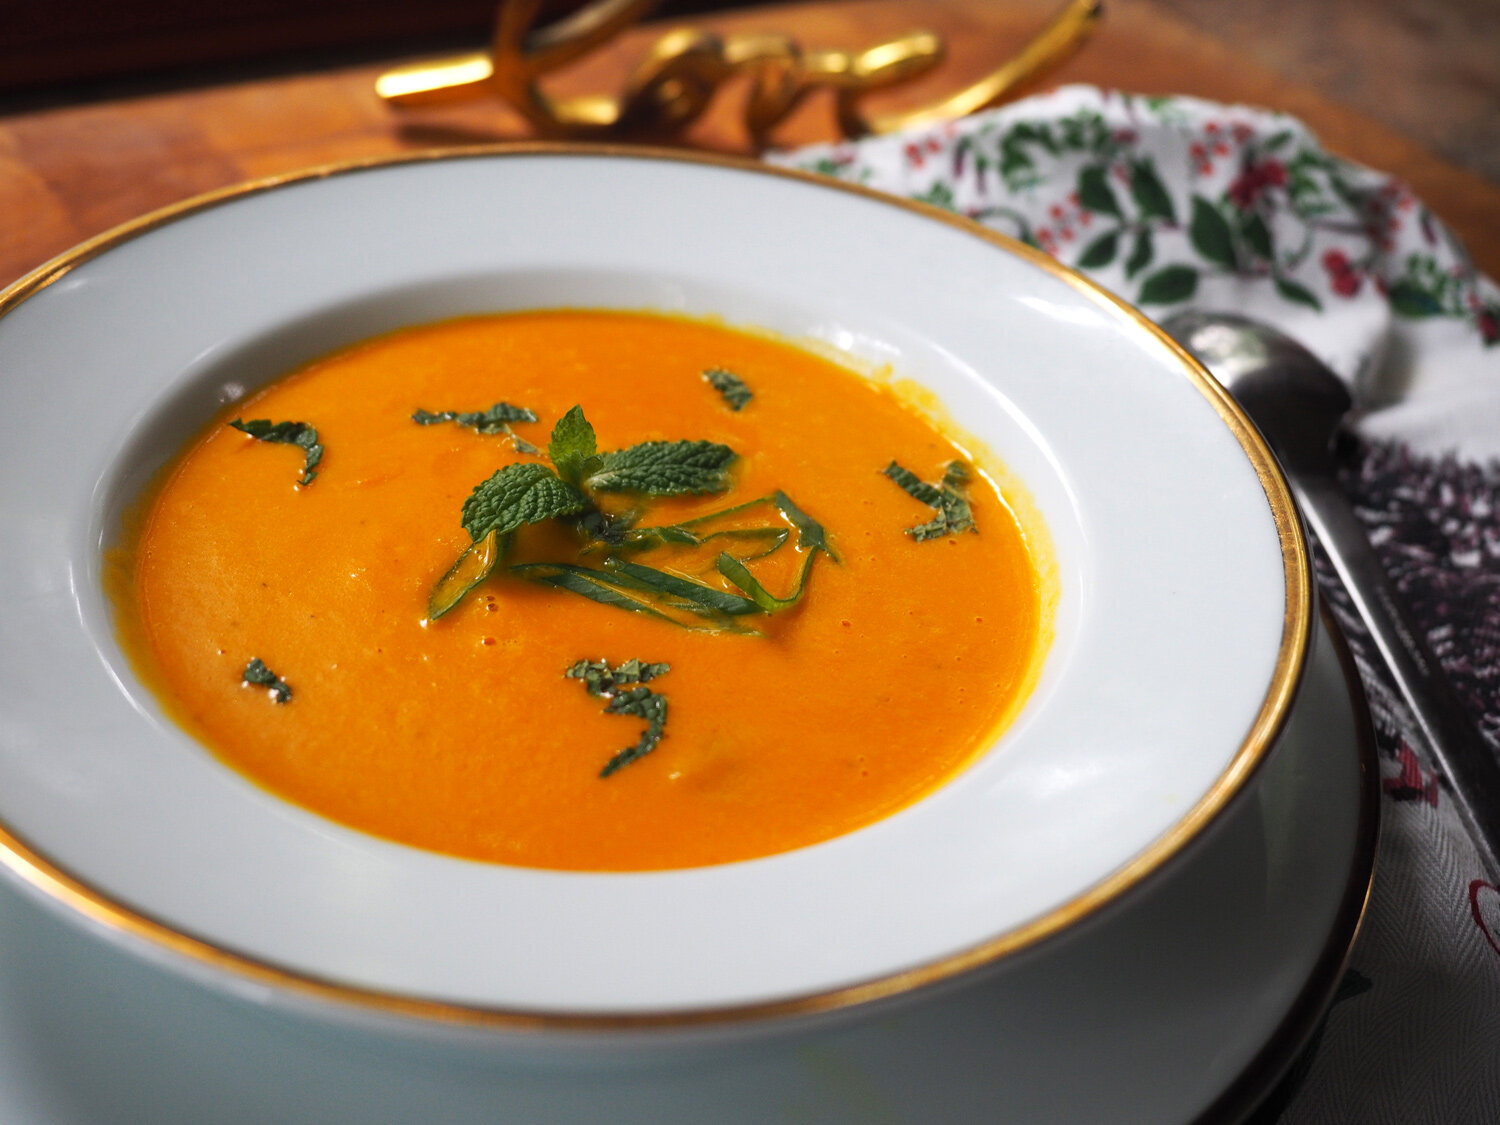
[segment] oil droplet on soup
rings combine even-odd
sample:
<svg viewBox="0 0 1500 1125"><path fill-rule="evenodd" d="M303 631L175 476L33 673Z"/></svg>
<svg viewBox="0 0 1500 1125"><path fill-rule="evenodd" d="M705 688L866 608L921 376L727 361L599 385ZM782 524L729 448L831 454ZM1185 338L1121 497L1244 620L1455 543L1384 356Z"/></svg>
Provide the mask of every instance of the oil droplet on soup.
<svg viewBox="0 0 1500 1125"><path fill-rule="evenodd" d="M395 332L314 362L239 403L190 444L141 503L115 592L122 636L140 673L176 720L234 769L283 798L365 832L442 853L529 867L616 871L679 868L747 859L816 843L872 823L933 791L993 743L1032 687L1047 646L1051 598L1035 526L1024 528L981 464L890 388L779 340L682 317L554 310L463 319ZM498 566L437 620L427 599L472 540L460 519L472 490L510 464L509 478L569 476L547 453L554 425L579 404L603 454L654 442L714 442L735 454L718 491L659 498L581 487L584 499L616 517L606 538L581 512L524 525L502 542ZM676 595L627 587L630 565L730 600L788 596L806 570L801 598L775 612L694 612ZM907 530L942 518L945 500L919 497L884 471L893 461L935 489L955 461L970 469L950 490L966 499L973 520L918 539ZM322 449L314 480L302 484L312 438L261 439L226 424L236 418L305 423ZM482 413L500 401L534 411L536 422L414 421L416 411ZM612 685L564 674L585 660L614 673L631 660L668 667L647 680ZM563 574L667 612L636 612L536 578ZM697 541L620 544L628 519L636 527L688 527ZM244 675L252 658L288 689L285 701ZM647 752L600 774L655 725L661 736ZM780 493L792 512L771 501L696 524L690 520ZM824 529L828 551L817 550L811 527Z"/></svg>

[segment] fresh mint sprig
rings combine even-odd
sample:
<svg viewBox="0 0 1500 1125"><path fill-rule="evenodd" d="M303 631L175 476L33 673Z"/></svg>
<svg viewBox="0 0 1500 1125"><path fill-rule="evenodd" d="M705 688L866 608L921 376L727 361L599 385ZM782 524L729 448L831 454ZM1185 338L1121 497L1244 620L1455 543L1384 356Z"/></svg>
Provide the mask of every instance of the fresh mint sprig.
<svg viewBox="0 0 1500 1125"><path fill-rule="evenodd" d="M527 523L575 515L597 507L587 493L620 491L655 496L721 491L729 485L728 468L736 456L727 446L704 441L647 442L612 453L596 454L596 437L580 406L574 406L556 423L548 449L553 468L532 462L508 465L477 486L463 505L462 524L476 541L493 531L503 535Z"/></svg>
<svg viewBox="0 0 1500 1125"><path fill-rule="evenodd" d="M428 615L433 620L452 610L466 594L497 569L607 605L695 629L748 632L740 619L778 612L795 604L802 596L813 560L820 551L837 561L822 527L780 492L673 525L633 528L638 512L606 513L596 504L595 493L620 491L655 497L726 489L735 455L727 446L706 441L646 442L613 453L598 453L595 432L578 405L557 421L547 448L552 467L529 462L506 466L476 487L464 503L461 519L473 542L432 590ZM569 561L504 564L513 536L523 526L552 519L569 523L582 542L579 559L603 552L602 566ZM625 557L653 550L689 550L720 539L726 547L710 567L734 589L688 577L679 566L662 570ZM785 596L771 595L745 565L774 553L794 535L804 560L793 589ZM775 507L785 523L743 525L753 508Z"/></svg>
<svg viewBox="0 0 1500 1125"><path fill-rule="evenodd" d="M729 485L728 469L736 455L726 446L708 442L649 442L612 453L598 454L596 434L580 406L574 406L555 423L547 450L552 466L529 462L506 465L472 490L461 511L461 522L473 542L431 591L428 608L429 619L437 619L460 603L464 596L502 564L513 532L523 526L553 519L571 519L583 535L608 541L621 535L629 520L602 512L590 492L622 491L654 496L721 490ZM546 579L556 586L579 586L576 580L558 571Z"/></svg>

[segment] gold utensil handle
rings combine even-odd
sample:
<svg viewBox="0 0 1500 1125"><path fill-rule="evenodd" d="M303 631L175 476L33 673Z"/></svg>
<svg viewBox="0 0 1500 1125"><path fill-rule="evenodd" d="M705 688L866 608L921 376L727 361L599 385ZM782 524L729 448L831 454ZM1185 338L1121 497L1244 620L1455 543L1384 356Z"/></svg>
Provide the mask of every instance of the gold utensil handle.
<svg viewBox="0 0 1500 1125"><path fill-rule="evenodd" d="M1073 56L1092 33L1102 15L1102 0L1071 0L1055 18L1013 58L989 75L958 92L926 107L892 113L864 120L864 131L873 134L886 134L910 128L933 125L967 116L1002 103L1024 88L1039 81Z"/></svg>
<svg viewBox="0 0 1500 1125"><path fill-rule="evenodd" d="M770 133L811 91L833 90L839 127L848 136L885 133L951 120L1000 103L1065 62L1090 35L1102 12L1102 0L1072 0L1020 53L984 79L927 106L876 116L865 115L860 105L867 94L907 82L935 68L945 55L941 38L927 31L914 32L860 51L803 49L788 36L763 33L724 36L684 28L669 32L654 43L617 96L591 95L558 100L541 89L541 77L594 51L654 10L660 0L595 0L561 21L536 29L543 0L501 0L490 50L403 65L380 76L375 88L381 99L402 108L495 97L519 111L539 137L582 139L679 136L705 110L721 85L737 76L749 76L752 89L745 108L745 127L758 148L766 144Z"/></svg>

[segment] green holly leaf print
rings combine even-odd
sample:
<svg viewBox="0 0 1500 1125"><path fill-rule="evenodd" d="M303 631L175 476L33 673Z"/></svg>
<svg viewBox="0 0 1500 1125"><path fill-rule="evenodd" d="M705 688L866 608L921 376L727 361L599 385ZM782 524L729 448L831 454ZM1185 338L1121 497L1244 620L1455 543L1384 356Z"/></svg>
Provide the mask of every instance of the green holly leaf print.
<svg viewBox="0 0 1500 1125"><path fill-rule="evenodd" d="M914 200L949 210L955 210L955 198L953 190L948 184L938 181L933 184L926 192L913 196Z"/></svg>
<svg viewBox="0 0 1500 1125"><path fill-rule="evenodd" d="M1117 254L1120 231L1116 230L1105 233L1096 239L1085 248L1077 263L1080 268L1091 269L1103 268L1113 262Z"/></svg>
<svg viewBox="0 0 1500 1125"><path fill-rule="evenodd" d="M1127 278L1132 279L1144 269L1151 264L1154 258L1154 242L1151 231L1147 229L1141 229L1137 234L1133 248L1125 266Z"/></svg>
<svg viewBox="0 0 1500 1125"><path fill-rule="evenodd" d="M1393 309L1397 314L1409 318L1424 318L1441 314L1443 310L1439 301L1429 292L1409 280L1396 281L1389 287L1388 296Z"/></svg>
<svg viewBox="0 0 1500 1125"><path fill-rule="evenodd" d="M1041 145L1054 155L1060 155L1060 151L1049 130L1045 123L1020 122L1013 127L1008 138L1020 142L1034 142Z"/></svg>
<svg viewBox="0 0 1500 1125"><path fill-rule="evenodd" d="M1000 169L1002 177L1009 181L1013 175L1023 170L1028 170L1034 168L1034 163L1028 154L1017 144L1008 138L1001 146L1001 162Z"/></svg>
<svg viewBox="0 0 1500 1125"><path fill-rule="evenodd" d="M1172 199L1149 161L1138 161L1132 165L1130 185L1132 195L1143 216L1163 219L1170 223L1176 223L1176 213Z"/></svg>
<svg viewBox="0 0 1500 1125"><path fill-rule="evenodd" d="M1079 174L1077 188L1080 204L1091 212L1121 217L1121 213L1118 202L1107 181L1107 169L1103 166L1096 165L1083 168Z"/></svg>
<svg viewBox="0 0 1500 1125"><path fill-rule="evenodd" d="M1199 271L1192 267L1178 264L1165 267L1148 276L1145 280L1137 298L1137 304L1168 304L1181 302L1190 299L1196 291L1199 279Z"/></svg>
<svg viewBox="0 0 1500 1125"><path fill-rule="evenodd" d="M1201 196L1195 195L1191 198L1193 212L1189 231L1191 243L1200 256L1207 260L1231 270L1237 266L1231 230L1225 219L1214 206Z"/></svg>
<svg viewBox="0 0 1500 1125"><path fill-rule="evenodd" d="M1276 277L1274 281L1275 287L1280 296L1289 301L1306 306L1318 311L1322 312L1322 305L1319 299L1308 289L1299 283L1286 278Z"/></svg>
<svg viewBox="0 0 1500 1125"><path fill-rule="evenodd" d="M1271 233L1261 216L1253 213L1241 226L1240 231L1243 240L1259 258L1269 261L1275 260Z"/></svg>

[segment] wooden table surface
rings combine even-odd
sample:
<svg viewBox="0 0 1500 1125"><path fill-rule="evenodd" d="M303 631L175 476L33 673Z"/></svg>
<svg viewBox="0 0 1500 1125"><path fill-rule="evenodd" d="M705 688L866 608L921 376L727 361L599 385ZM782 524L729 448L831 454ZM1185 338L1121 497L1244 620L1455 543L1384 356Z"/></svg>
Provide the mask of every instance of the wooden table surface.
<svg viewBox="0 0 1500 1125"><path fill-rule="evenodd" d="M376 98L371 84L385 65L362 65L0 116L0 286L87 237L157 207L230 183L348 158L524 137L520 119L496 102L411 111L394 111ZM1149 0L1116 0L1092 42L1047 83L1085 82L1150 94L1176 93L1274 107L1305 119L1333 151L1403 177L1465 240L1482 269L1500 276L1500 188L1350 109L1250 63ZM1025 41L1057 6L1056 0L824 0L703 17L689 22L719 30L772 30L792 33L806 46L859 47L922 25L944 35L950 57L935 74L885 97L886 107L923 103L989 71ZM563 76L558 87L566 92L614 91L661 27L634 29ZM735 89L729 89L691 133L692 143L723 150L745 150ZM785 124L775 139L787 146L836 136L828 102L815 100Z"/></svg>

